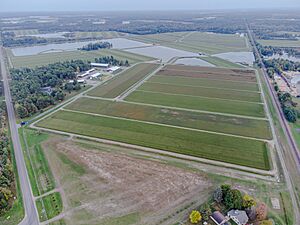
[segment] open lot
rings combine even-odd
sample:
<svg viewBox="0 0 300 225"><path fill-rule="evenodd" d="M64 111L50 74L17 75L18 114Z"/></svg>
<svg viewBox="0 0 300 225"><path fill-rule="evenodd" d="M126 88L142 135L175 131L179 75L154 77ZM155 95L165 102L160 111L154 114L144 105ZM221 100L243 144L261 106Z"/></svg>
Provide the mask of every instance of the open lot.
<svg viewBox="0 0 300 225"><path fill-rule="evenodd" d="M125 153L123 148L112 146L93 143L67 141L63 138L53 138L44 143L45 151L47 155L52 169L63 191L64 213L63 224L74 225L85 224L96 225L119 225L142 224L173 224L183 218L189 212L190 208L194 204L201 204L207 199L212 188L212 184L209 178L203 174L178 167L169 165L165 162L136 155L132 155Z"/></svg>
<svg viewBox="0 0 300 225"><path fill-rule="evenodd" d="M61 61L81 59L84 60L94 61L93 60L98 57L108 56L112 56L119 60L128 60L130 64L133 64L139 62L153 60L153 58L148 57L135 54L119 50L111 49L102 49L102 50L86 52L87 51L71 51L52 53L46 53L37 55L25 56L19 56L17 57L12 54L10 50L7 50L10 61L15 68L26 67L33 68L39 66L48 65L49 63L53 63Z"/></svg>
<svg viewBox="0 0 300 225"><path fill-rule="evenodd" d="M39 122L36 126L40 127L94 137L107 139L120 142L158 149L214 160L240 165L266 170L270 170L270 165L268 157L268 150L265 142L261 141L251 140L229 136L219 135L196 131L151 124L147 124L136 121L130 121L117 118L112 118L65 111L59 111L48 118Z"/></svg>
<svg viewBox="0 0 300 225"><path fill-rule="evenodd" d="M118 96L129 88L137 82L148 75L152 72L157 68L158 68L158 64L142 63L143 64L138 64L130 68L106 83L88 92L88 95L100 97L110 98L114 98Z"/></svg>
<svg viewBox="0 0 300 225"><path fill-rule="evenodd" d="M81 98L66 107L66 109L71 110L89 113L92 113L110 116L157 123L203 130L232 134L265 139L272 139L268 122L269 121L234 117L211 114L164 108L133 104L125 102L116 102L105 100L86 98Z"/></svg>
<svg viewBox="0 0 300 225"><path fill-rule="evenodd" d="M186 51L195 52L204 52L208 54L214 54L226 52L243 51L249 50L246 43L246 38L238 35L224 34L209 33L201 32L180 32L178 33L167 33L151 35L138 35L130 37L132 39L149 43L153 43L157 44Z"/></svg>

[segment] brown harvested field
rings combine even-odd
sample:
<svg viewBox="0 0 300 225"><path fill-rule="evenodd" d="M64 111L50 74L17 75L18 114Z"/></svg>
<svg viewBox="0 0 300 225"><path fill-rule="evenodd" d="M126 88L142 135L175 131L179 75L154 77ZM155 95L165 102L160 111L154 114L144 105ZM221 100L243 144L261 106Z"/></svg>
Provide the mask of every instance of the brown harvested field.
<svg viewBox="0 0 300 225"><path fill-rule="evenodd" d="M44 148L50 163L51 168L54 173L62 191L62 197L64 204L64 220L66 224L75 225L83 224L98 225L157 224L169 224L170 220L168 216L180 210L187 214L190 209L184 210L185 207L193 202L204 202L208 198L211 186L211 182L207 178L200 174L152 160L147 159L127 154L123 148L101 144L77 143L60 138L53 138L44 143Z"/></svg>
<svg viewBox="0 0 300 225"><path fill-rule="evenodd" d="M251 70L245 70L220 68L206 67L196 67L172 65L168 65L158 72L157 75L172 76L179 76L197 78L204 78L208 79L225 80L240 81L247 82L255 82L257 81L255 72Z"/></svg>

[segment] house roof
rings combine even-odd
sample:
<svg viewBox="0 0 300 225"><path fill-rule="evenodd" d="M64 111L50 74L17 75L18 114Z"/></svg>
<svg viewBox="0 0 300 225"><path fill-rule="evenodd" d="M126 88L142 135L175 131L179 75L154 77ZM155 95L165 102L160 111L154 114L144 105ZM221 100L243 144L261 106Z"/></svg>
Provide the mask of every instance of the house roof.
<svg viewBox="0 0 300 225"><path fill-rule="evenodd" d="M235 217L241 224L245 224L247 223L249 219L245 211L237 210L231 210L228 212L228 216L231 217Z"/></svg>
<svg viewBox="0 0 300 225"><path fill-rule="evenodd" d="M215 211L211 216L216 222L220 224L221 223L225 220L225 216L220 212L219 211ZM228 225L227 221L225 224L224 222L224 225Z"/></svg>

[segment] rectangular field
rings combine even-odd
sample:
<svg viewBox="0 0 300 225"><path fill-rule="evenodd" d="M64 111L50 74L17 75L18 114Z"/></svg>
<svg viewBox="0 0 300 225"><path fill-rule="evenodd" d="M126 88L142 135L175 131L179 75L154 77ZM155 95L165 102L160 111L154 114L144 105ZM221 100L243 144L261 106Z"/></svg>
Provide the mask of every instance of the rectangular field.
<svg viewBox="0 0 300 225"><path fill-rule="evenodd" d="M197 97L195 96L202 97L215 98L244 101L254 102L261 103L261 98L260 93L256 92L249 92L237 90L223 89L223 88L199 87L186 86L179 84L166 84L146 82L137 90L141 91L171 94L192 96Z"/></svg>
<svg viewBox="0 0 300 225"><path fill-rule="evenodd" d="M222 113L238 115L256 117L265 117L264 108L263 104L233 101L232 100L218 99L199 97L178 95L163 93L146 92L140 91L135 91L124 100L131 102L136 102L140 103L157 105L162 106L166 106L186 109L195 110L200 110L205 111Z"/></svg>
<svg viewBox="0 0 300 225"><path fill-rule="evenodd" d="M202 88L201 87L221 88L235 90L250 91L257 92L260 90L259 89L257 84L252 82L250 83L234 81L221 80L205 78L197 78L178 76L171 76L157 75L152 77L147 81L154 83L168 84L183 85Z"/></svg>
<svg viewBox="0 0 300 225"><path fill-rule="evenodd" d="M269 170L270 166L267 147L265 142L229 136L213 134L202 132L169 127L126 120L122 119L110 118L105 117L65 111L59 111L48 118L39 122L36 126L84 135L92 137L100 138L137 145L147 147L164 150L172 152L224 162L261 169L265 170Z"/></svg>
<svg viewBox="0 0 300 225"><path fill-rule="evenodd" d="M135 65L134 67L130 68L106 83L88 92L88 95L92 96L108 98L114 98L120 95L121 94L133 85L148 75L155 70L159 65L157 64L143 63L141 64Z"/></svg>
<svg viewBox="0 0 300 225"><path fill-rule="evenodd" d="M231 134L264 139L270 139L272 138L268 121L235 117L188 111L171 109L160 107L155 107L124 102L116 102L112 101L88 98L84 97L77 100L65 108L71 110L89 113L93 113L98 114L129 119L150 122L175 126L196 129Z"/></svg>
<svg viewBox="0 0 300 225"><path fill-rule="evenodd" d="M185 66L172 65L168 65L165 67L157 73L157 75L174 76L190 77L197 78L202 78L218 80L238 81L241 82L257 82L256 76L255 72L251 70L231 69L221 68L207 67Z"/></svg>
<svg viewBox="0 0 300 225"><path fill-rule="evenodd" d="M14 56L10 50L7 50L10 60L14 68L26 67L33 68L39 66L48 65L49 63L53 63L61 61L81 59L82 60L92 61L96 58L99 58L105 56L112 56L119 60L124 60L122 61L128 60L130 64L134 64L134 63L152 60L152 58L131 53L119 50L111 49L104 49L96 51L71 51L51 53L47 53L35 55L27 56Z"/></svg>

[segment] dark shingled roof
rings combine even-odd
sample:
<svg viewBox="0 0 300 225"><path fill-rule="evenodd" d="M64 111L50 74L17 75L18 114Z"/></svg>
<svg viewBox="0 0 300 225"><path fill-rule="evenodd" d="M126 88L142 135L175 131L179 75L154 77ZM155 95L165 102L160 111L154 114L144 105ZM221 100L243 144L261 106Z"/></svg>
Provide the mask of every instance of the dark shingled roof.
<svg viewBox="0 0 300 225"><path fill-rule="evenodd" d="M219 223L222 223L220 222L224 221L225 217L223 214L218 211L215 211L212 215L213 219ZM228 223L224 223L224 225L230 225Z"/></svg>

